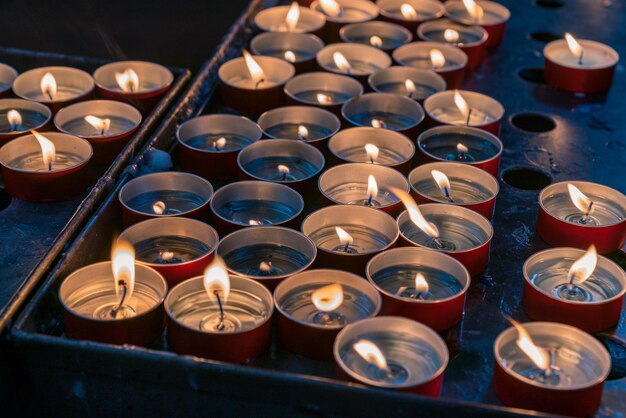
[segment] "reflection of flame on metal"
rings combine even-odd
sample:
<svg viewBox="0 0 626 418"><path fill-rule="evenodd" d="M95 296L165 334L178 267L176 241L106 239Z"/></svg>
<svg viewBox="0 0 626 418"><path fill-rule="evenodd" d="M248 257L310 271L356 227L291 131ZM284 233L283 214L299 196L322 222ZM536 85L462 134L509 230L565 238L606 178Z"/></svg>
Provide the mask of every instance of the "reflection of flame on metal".
<svg viewBox="0 0 626 418"><path fill-rule="evenodd" d="M593 273L596 267L598 261L596 249L594 245L591 245L584 255L573 263L568 273L568 280L570 284L574 284L574 280L579 285L588 279Z"/></svg>
<svg viewBox="0 0 626 418"><path fill-rule="evenodd" d="M387 371L388 369L388 365L385 356L377 345L370 341L365 339L359 339L353 346L354 350L365 360L369 363L375 366L380 370Z"/></svg>
<svg viewBox="0 0 626 418"><path fill-rule="evenodd" d="M408 20L417 20L418 16L417 12L414 7L409 4L405 3L403 3L400 8L401 13L404 18Z"/></svg>
<svg viewBox="0 0 626 418"><path fill-rule="evenodd" d="M291 5L286 16L285 22L286 26L290 32L294 31L298 23L300 15L300 8L297 2L294 1Z"/></svg>
<svg viewBox="0 0 626 418"><path fill-rule="evenodd" d="M366 144L365 146L365 150L368 157L371 163L375 163L378 158L379 154L379 148L376 146L372 144Z"/></svg>
<svg viewBox="0 0 626 418"><path fill-rule="evenodd" d="M437 49L431 49L430 52L430 58L432 65L433 69L439 69L443 67L444 67L446 62L445 57L441 51Z"/></svg>
<svg viewBox="0 0 626 418"><path fill-rule="evenodd" d="M44 136L33 130L30 130L31 134L35 137L39 144L41 148L42 154L42 159L44 164L50 172L52 169L52 167L56 159L56 149L54 143Z"/></svg>
<svg viewBox="0 0 626 418"><path fill-rule="evenodd" d="M333 0L320 0L319 4L323 12L327 15L333 17L338 17L342 15L343 11L341 5L337 1Z"/></svg>
<svg viewBox="0 0 626 418"><path fill-rule="evenodd" d="M245 49L243 49L242 52L244 59L245 63L251 78L257 89L260 84L265 81L265 74L263 70L260 66L254 59L250 53Z"/></svg>
<svg viewBox="0 0 626 418"><path fill-rule="evenodd" d="M128 68L121 73L115 73L115 78L117 83L121 89L125 92L134 92L138 90L139 86L139 78L137 73L132 69Z"/></svg>
<svg viewBox="0 0 626 418"><path fill-rule="evenodd" d="M330 284L314 291L311 296L313 303L318 310L322 312L331 312L338 308L343 302L344 297L343 288L340 284Z"/></svg>
<svg viewBox="0 0 626 418"><path fill-rule="evenodd" d="M337 68L341 71L350 74L352 70L352 68L349 62L345 56L344 56L341 52L337 51L333 53L333 60Z"/></svg>

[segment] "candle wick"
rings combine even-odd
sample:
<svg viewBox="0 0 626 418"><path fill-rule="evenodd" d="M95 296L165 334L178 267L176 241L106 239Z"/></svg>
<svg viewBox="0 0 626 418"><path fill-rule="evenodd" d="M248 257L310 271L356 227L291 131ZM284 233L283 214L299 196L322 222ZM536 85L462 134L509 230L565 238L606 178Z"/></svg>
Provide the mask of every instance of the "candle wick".
<svg viewBox="0 0 626 418"><path fill-rule="evenodd" d="M52 171L52 161L51 161L49 162L48 163L48 171Z"/></svg>
<svg viewBox="0 0 626 418"><path fill-rule="evenodd" d="M585 223L589 222L589 217L593 207L594 203L592 200L587 210L584 214L584 215L581 219L581 223L583 224L587 224Z"/></svg>
<svg viewBox="0 0 626 418"><path fill-rule="evenodd" d="M255 89L259 87L260 85L261 84L266 81L264 80L266 79L262 78L255 84Z"/></svg>
<svg viewBox="0 0 626 418"><path fill-rule="evenodd" d="M117 284L122 286L122 297L120 301L118 306L112 309L111 314L112 318L116 318L119 311L122 307L124 303L125 299L127 295L127 288L125 283L123 280L119 280Z"/></svg>
<svg viewBox="0 0 626 418"><path fill-rule="evenodd" d="M224 321L225 317L223 307L220 296L218 291L214 291L214 295L216 296L218 304L219 310L219 322L216 327L217 329L221 331L225 328Z"/></svg>
<svg viewBox="0 0 626 418"><path fill-rule="evenodd" d="M454 201L451 197L450 192L448 187L444 187L444 193L449 202L454 203Z"/></svg>
<svg viewBox="0 0 626 418"><path fill-rule="evenodd" d="M578 65L583 65L583 63L584 51L582 51L579 57L578 61Z"/></svg>
<svg viewBox="0 0 626 418"><path fill-rule="evenodd" d="M552 376L553 372L553 367L555 360L556 350L553 348L549 348L547 349L549 356L549 361L547 369L543 371L544 377L548 377Z"/></svg>
<svg viewBox="0 0 626 418"><path fill-rule="evenodd" d="M350 249L350 244L349 242L347 243L346 244L344 248L344 252L348 253Z"/></svg>
<svg viewBox="0 0 626 418"><path fill-rule="evenodd" d="M50 101L54 101L54 100L50 91L48 91L50 90L46 91L46 93L48 96L50 100Z"/></svg>
<svg viewBox="0 0 626 418"><path fill-rule="evenodd" d="M284 172L282 174L282 181L286 181L286 178L287 174L288 173Z"/></svg>
<svg viewBox="0 0 626 418"><path fill-rule="evenodd" d="M434 242L438 249L443 249L445 247L438 237L434 238L433 237L433 242Z"/></svg>
<svg viewBox="0 0 626 418"><path fill-rule="evenodd" d="M471 114L472 114L472 110L473 109L469 108L467 117L466 122L466 126L469 126L470 122Z"/></svg>

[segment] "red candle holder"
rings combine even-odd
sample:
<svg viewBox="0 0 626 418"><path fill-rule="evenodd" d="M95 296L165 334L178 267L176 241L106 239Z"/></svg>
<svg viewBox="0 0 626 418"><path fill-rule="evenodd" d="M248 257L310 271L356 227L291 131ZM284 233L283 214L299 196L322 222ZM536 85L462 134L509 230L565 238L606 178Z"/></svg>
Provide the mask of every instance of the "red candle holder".
<svg viewBox="0 0 626 418"><path fill-rule="evenodd" d="M316 58L318 66L325 71L342 75L347 75L357 80L367 87L367 80L370 75L390 66L392 63L389 55L377 48L371 46L354 43L337 43L328 45L318 52ZM360 4L363 0L358 0Z"/></svg>
<svg viewBox="0 0 626 418"><path fill-rule="evenodd" d="M456 46L440 42L425 42L414 42L403 46L395 50L392 55L395 62L403 66L412 67L423 70L432 70L444 78L448 89L456 89L461 88L464 80L466 68L468 63L468 57L466 53Z"/></svg>
<svg viewBox="0 0 626 418"><path fill-rule="evenodd" d="M551 246L567 246L585 249L593 244L599 253L604 254L621 249L626 239L626 197L618 191L602 185L593 183L576 181L554 183L543 189L539 196L539 211L537 223L537 231L542 239ZM589 199L592 203L591 212L587 215L573 203L568 184L574 186L584 195L580 200ZM584 205L583 210L589 205L588 201L581 201L578 205Z"/></svg>
<svg viewBox="0 0 626 418"><path fill-rule="evenodd" d="M444 7L440 1L434 0L378 0L376 3L380 9L381 20L388 21L401 25L408 29L411 33L415 33L419 24L426 21L438 19L443 17ZM404 6L405 4L411 7Z"/></svg>
<svg viewBox="0 0 626 418"><path fill-rule="evenodd" d="M506 26L511 14L509 10L501 4L491 1L480 0L475 2L483 12L482 16L478 15L473 16L465 6L462 1L455 0L446 2L445 7L445 14L447 18L464 25L478 25L487 31L488 35L487 44L487 48L494 48L500 45L504 36Z"/></svg>
<svg viewBox="0 0 626 418"><path fill-rule="evenodd" d="M0 99L0 146L15 138L28 134L29 130L44 130L49 124L52 114L50 110L47 106L36 102L20 99Z"/></svg>
<svg viewBox="0 0 626 418"><path fill-rule="evenodd" d="M403 26L388 22L374 21L369 22L349 24L343 27L340 31L340 37L343 42L364 44L378 48L388 53L405 44L412 41L412 33Z"/></svg>
<svg viewBox="0 0 626 418"><path fill-rule="evenodd" d="M18 75L17 71L12 67L4 63L0 63L0 98L5 97L9 97L11 94L11 88L14 81Z"/></svg>
<svg viewBox="0 0 626 418"><path fill-rule="evenodd" d="M258 12L254 18L254 22L259 29L264 32L312 33L320 35L326 22L326 18L323 14L309 8L299 7L297 13L297 19L288 19L289 13L291 6L278 6L265 9Z"/></svg>
<svg viewBox="0 0 626 418"><path fill-rule="evenodd" d="M324 8L321 2L316 0L310 3L310 8L318 12L323 13L326 19L326 23L323 29L322 37L327 44L341 42L339 34L341 28L347 24L367 22L374 20L379 16L379 8L373 3L369 1L351 0L336 0L335 2L340 7L328 7Z"/></svg>
<svg viewBox="0 0 626 418"><path fill-rule="evenodd" d="M365 319L347 326L337 335L333 352L339 373L348 380L366 384L370 386L434 397L440 396L443 380L443 374L449 360L449 352L443 339L435 332L426 326L402 317L383 316L381 317ZM408 345L416 348L410 350L402 349Z"/></svg>
<svg viewBox="0 0 626 418"><path fill-rule="evenodd" d="M421 103L428 97L433 94L446 90L446 83L444 79L432 70L425 70L409 67L401 67L393 66L371 75L367 81L373 91L381 93L390 93L408 97Z"/></svg>
<svg viewBox="0 0 626 418"><path fill-rule="evenodd" d="M287 97L287 103L291 105L302 105L319 107L330 111L337 116L341 116L341 106L354 97L360 96L363 92L363 87L361 83L349 77L325 72L315 72L299 75L293 78L286 83L284 90Z"/></svg>
<svg viewBox="0 0 626 418"><path fill-rule="evenodd" d="M373 286L361 277L347 272L336 270L310 270L290 277L282 281L274 291L275 308L278 314L278 333L280 342L289 350L311 358L328 360L333 358L333 344L338 333L345 326L365 318L376 316L380 310L381 301L380 296Z"/></svg>
<svg viewBox="0 0 626 418"><path fill-rule="evenodd" d="M472 69L476 68L481 64L483 59L486 54L488 35L487 31L479 26L468 26L454 22L448 19L441 19L434 21L430 21L423 23L418 27L417 32L418 38L424 41L449 43L457 46L467 54L468 59L467 64L467 68Z"/></svg>
<svg viewBox="0 0 626 418"><path fill-rule="evenodd" d="M316 53L324 47L324 43L316 35L282 32L266 32L258 35L253 38L250 44L250 49L254 55L269 56L281 59L293 65L297 73L312 71L317 68L315 59Z"/></svg>

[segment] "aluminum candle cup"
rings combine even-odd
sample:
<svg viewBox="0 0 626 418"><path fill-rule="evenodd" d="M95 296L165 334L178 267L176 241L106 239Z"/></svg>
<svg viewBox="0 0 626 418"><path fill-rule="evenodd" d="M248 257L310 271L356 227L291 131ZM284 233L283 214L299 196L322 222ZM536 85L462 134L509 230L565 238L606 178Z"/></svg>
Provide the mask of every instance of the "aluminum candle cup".
<svg viewBox="0 0 626 418"><path fill-rule="evenodd" d="M507 8L500 4L493 1L487 1L479 0L475 2L482 11L482 17L474 11L474 15L469 12L462 1L456 0L446 2L445 7L445 13L446 17L458 23L466 25L477 25L482 27L488 33L487 48L494 48L500 45L504 36L506 26L511 14Z"/></svg>
<svg viewBox="0 0 626 418"><path fill-rule="evenodd" d="M177 216L202 220L208 219L209 213L209 202L213 195L213 187L209 182L195 175L182 172L162 172L145 175L134 179L123 186L119 193L118 198L121 204L123 224L129 226L139 222L153 218L173 217Z"/></svg>
<svg viewBox="0 0 626 418"><path fill-rule="evenodd" d="M468 55L456 46L439 42L414 42L403 46L394 51L392 55L395 62L401 65L415 68L423 70L432 70L444 78L449 89L456 89L461 88L463 82L468 61Z"/></svg>
<svg viewBox="0 0 626 418"><path fill-rule="evenodd" d="M280 342L291 351L312 358L328 360L333 359L333 344L338 333L345 326L363 319L376 316L380 310L381 302L380 296L373 286L361 277L344 271L334 270L310 270L290 277L282 281L274 291L274 301L278 316L278 329Z"/></svg>
<svg viewBox="0 0 626 418"><path fill-rule="evenodd" d="M160 273L171 287L185 280L203 273L206 266L210 263L214 256L214 252L219 240L217 232L210 226L202 222L192 219L180 217L166 217L143 221L124 230L118 239L131 243L136 250L136 263L150 267Z"/></svg>
<svg viewBox="0 0 626 418"><path fill-rule="evenodd" d="M544 61L544 78L551 85L559 89L571 92L586 93L595 93L607 91L611 88L615 68L619 60L619 55L612 47L594 41L582 40L576 41L582 49L582 60L575 56L568 47L566 39L552 41L543 49Z"/></svg>
<svg viewBox="0 0 626 418"><path fill-rule="evenodd" d="M302 142L287 139L283 140L260 141L246 148L239 154L238 163L241 180L260 180L283 184L295 190L308 200L314 200L318 197L317 180L325 164L324 158L321 152L311 145Z"/></svg>
<svg viewBox="0 0 626 418"><path fill-rule="evenodd" d="M423 41L448 43L458 47L468 56L467 68L474 69L480 65L486 53L488 37L487 31L479 26L466 26L462 24L454 22L448 19L441 19L422 23L417 30L418 38Z"/></svg>
<svg viewBox="0 0 626 418"><path fill-rule="evenodd" d="M147 345L158 339L163 332L164 324L163 302L167 293L167 284L161 275L151 268L141 265L135 265L134 290L114 317L113 311L119 304L120 299L116 293L115 284L111 262L101 262L81 268L69 275L60 286L59 297L63 312L63 330L69 338L94 341L112 344Z"/></svg>
<svg viewBox="0 0 626 418"><path fill-rule="evenodd" d="M440 1L434 0L378 0L376 3L380 9L381 20L388 21L401 25L408 29L411 33L415 33L418 26L425 21L437 19L443 16L444 8Z"/></svg>
<svg viewBox="0 0 626 418"><path fill-rule="evenodd" d="M344 270L363 275L368 261L375 255L395 246L399 234L398 226L390 215L383 212L369 207L352 205L334 205L317 210L310 214L302 224L302 232L316 243L318 250L315 266L319 268L330 268L340 266Z"/></svg>
<svg viewBox="0 0 626 418"><path fill-rule="evenodd" d="M523 269L525 282L524 287L524 309L532 319L558 322L575 326L587 332L594 333L613 327L618 323L622 307L623 297L626 290L626 273L617 264L602 256L598 257L596 266L589 278L570 278L570 270L576 267L572 265L584 255L586 251L572 248L555 248L538 252L526 260Z"/></svg>
<svg viewBox="0 0 626 418"><path fill-rule="evenodd" d="M0 99L0 146L12 139L28 134L29 130L42 130L49 124L52 114L50 110L47 106L36 102L20 99Z"/></svg>
<svg viewBox="0 0 626 418"><path fill-rule="evenodd" d="M543 189L539 196L539 211L537 223L537 231L543 240L552 246L567 246L586 249L593 243L599 253L603 254L618 250L623 247L626 236L626 197L618 191L602 185L594 183L575 181L554 183ZM568 184L574 186L583 196L571 196ZM577 202L576 206L573 197Z"/></svg>
<svg viewBox="0 0 626 418"><path fill-rule="evenodd" d="M222 239L216 251L218 256L223 259L229 272L236 275L256 280L272 290L284 279L308 269L315 260L317 250L314 242L301 233L288 228L268 226L270 227L252 227L233 232Z"/></svg>
<svg viewBox="0 0 626 418"><path fill-rule="evenodd" d="M138 128L142 120L141 112L131 106L120 102L105 100L92 100L78 103L65 107L58 112L54 119L55 126L59 131L87 139L94 149L94 162L102 164L110 164L125 146Z"/></svg>
<svg viewBox="0 0 626 418"><path fill-rule="evenodd" d="M274 310L272 295L264 286L251 279L229 275L230 290L227 300L223 301L225 320L225 327L221 331L216 327L219 317L218 303L210 298L203 282L203 276L193 278L179 284L170 291L165 302L168 323L167 330L167 341L174 351L180 354L192 355L232 363L242 363L261 354L269 346L271 333L271 320Z"/></svg>
<svg viewBox="0 0 626 418"><path fill-rule="evenodd" d="M488 264L491 240L493 236L493 228L488 220L481 215L464 207L447 205L435 203L419 205L420 210L426 220L436 226L439 231L439 237L436 239L428 235L412 222L406 210L397 219L403 245L415 246L435 249L449 255L464 265L467 269L471 277L477 277L483 272Z"/></svg>
<svg viewBox="0 0 626 418"><path fill-rule="evenodd" d="M262 130L256 123L244 117L225 114L213 114L198 117L187 121L180 125L177 131L176 137L179 144L179 163L184 170L194 173L207 179L224 180L231 180L237 177L237 156L242 149L262 138Z"/></svg>
<svg viewBox="0 0 626 418"><path fill-rule="evenodd" d="M288 5L268 8L260 11L256 15L254 19L255 24L261 31L268 32L312 33L319 34L325 25L326 19L323 14L309 8L301 7L298 8L298 17L295 22L287 18L291 7Z"/></svg>
<svg viewBox="0 0 626 418"><path fill-rule="evenodd" d="M441 203L464 207L478 213L491 220L493 216L497 196L499 191L498 180L490 174L480 169L465 164L449 162L436 162L415 167L408 177L411 188L411 193L418 204L425 203ZM445 179L440 179L442 172L447 178L447 184Z"/></svg>
<svg viewBox="0 0 626 418"><path fill-rule="evenodd" d="M256 55L269 56L281 59L294 65L297 73L316 70L316 64L315 57L318 51L324 47L324 43L316 36L309 34L266 32L258 35L253 38L250 44L251 52Z"/></svg>
<svg viewBox="0 0 626 418"><path fill-rule="evenodd" d="M322 70L355 78L365 86L367 86L367 79L370 75L390 66L392 62L389 55L377 48L371 46L354 43L339 43L329 45L320 50L316 56L317 64ZM362 0L357 0L360 2L365 2Z"/></svg>
<svg viewBox="0 0 626 418"><path fill-rule="evenodd" d="M449 361L449 352L443 339L435 332L426 326L406 318L390 316L365 319L347 326L338 334L334 344L334 356L341 373L350 379L371 386L408 392L435 397L440 395L443 380L443 373ZM365 360L372 349L381 353L376 359ZM364 357L356 350L362 350Z"/></svg>
<svg viewBox="0 0 626 418"><path fill-rule="evenodd" d="M357 23L344 26L340 31L340 37L343 42L362 44L378 48L388 53L405 44L412 41L412 33L402 26L386 22L375 21L373 22Z"/></svg>
<svg viewBox="0 0 626 418"><path fill-rule="evenodd" d="M287 103L295 105L303 105L319 107L326 109L334 113L335 115L340 116L341 106L352 98L363 94L363 87L361 83L347 76L324 72L313 72L299 75L291 79L285 86L285 93L287 97Z"/></svg>
<svg viewBox="0 0 626 418"><path fill-rule="evenodd" d="M218 72L221 97L224 104L246 115L258 115L266 111L283 105L285 100L283 89L286 82L294 76L296 70L293 65L283 60L274 57L262 56L256 56L252 57L262 72L252 75L244 57L235 58L221 65Z"/></svg>
<svg viewBox="0 0 626 418"><path fill-rule="evenodd" d="M212 224L219 232L223 236L240 229L252 226L266 226L271 225L297 228L300 222L300 216L304 208L304 200L297 192L285 185L259 181L241 181L224 186L218 190L210 203Z"/></svg>
<svg viewBox="0 0 626 418"><path fill-rule="evenodd" d="M35 136L31 134L19 137L10 141L0 148L0 162L6 191L12 196L23 200L41 202L47 202L64 200L82 193L88 189L91 179L88 170L93 152L91 145L84 139L62 133L46 132L43 137L55 150L56 157L42 153L42 146Z"/></svg>
<svg viewBox="0 0 626 418"><path fill-rule="evenodd" d="M611 359L605 347L590 335L571 326L548 322L534 322L523 325L535 344L544 350L550 350L551 366L548 373L537 367L516 343L519 335L514 326L500 333L494 344L495 364L493 383L495 393L505 405L520 408L537 410L554 414L583 417L592 415L600 405L604 382L611 368Z"/></svg>
<svg viewBox="0 0 626 418"><path fill-rule="evenodd" d="M51 66L53 67L42 67L27 71L19 75L13 82L13 90L16 96L28 100L39 102L49 107L54 114L66 105L90 98L93 94L95 84L93 78L87 73L81 70L69 67ZM45 90L41 88L45 86Z"/></svg>
<svg viewBox="0 0 626 418"><path fill-rule="evenodd" d="M14 81L18 75L17 71L12 67L8 65L0 63L0 97L9 97L11 93L11 88Z"/></svg>
<svg viewBox="0 0 626 418"><path fill-rule="evenodd" d="M464 90L447 91L437 93L429 97L425 100L423 105L427 117L427 121L431 126L446 125L464 126L480 128L495 135L499 135L501 120L505 111L503 107L499 102L492 98L483 94Z"/></svg>
<svg viewBox="0 0 626 418"><path fill-rule="evenodd" d="M337 7L323 7L321 2L316 0L309 5L311 9L324 14L326 19L326 23L323 29L322 37L327 44L341 41L339 34L341 28L346 24L367 22L374 20L378 17L379 11L378 7L373 3L369 1L355 0L336 0Z"/></svg>
<svg viewBox="0 0 626 418"><path fill-rule="evenodd" d="M401 67L393 66L371 75L367 81L373 91L381 93L390 93L408 97L419 102L436 93L446 90L446 81L439 75L431 70L426 70L409 67Z"/></svg>
<svg viewBox="0 0 626 418"><path fill-rule="evenodd" d="M503 145L501 141L494 135L481 129L461 126L439 126L427 130L420 135L417 140L418 159L421 164L438 161L452 161L470 165L483 170L494 176L498 175Z"/></svg>
<svg viewBox="0 0 626 418"><path fill-rule="evenodd" d="M379 165L364 163L350 163L336 166L322 173L319 180L319 189L327 204L336 204L359 205L379 209L395 217L404 209L401 200L391 192L392 187L409 192L409 183L402 173L392 168Z"/></svg>

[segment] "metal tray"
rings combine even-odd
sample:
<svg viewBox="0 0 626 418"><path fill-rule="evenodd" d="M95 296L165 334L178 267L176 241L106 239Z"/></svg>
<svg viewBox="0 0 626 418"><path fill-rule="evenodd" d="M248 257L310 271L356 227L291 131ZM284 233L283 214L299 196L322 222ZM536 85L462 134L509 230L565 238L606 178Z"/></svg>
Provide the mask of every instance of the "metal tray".
<svg viewBox="0 0 626 418"><path fill-rule="evenodd" d="M231 365L188 356L180 356L168 351L164 340L148 348L110 345L66 339L62 333L56 289L71 271L109 256L112 231L120 226L116 192L127 179L123 179L76 240L46 282L20 316L11 332L18 381L25 389L20 392L37 398L37 402L28 402L38 414L52 407L57 413L110 415L114 414L195 415L323 417L402 416L489 416L542 415L536 412L502 407L490 387L493 367L493 340L507 325L502 312L523 322L528 320L520 305L523 283L521 268L526 257L547 247L534 233L538 190L524 190L502 182L494 224L496 232L489 271L471 284L463 323L444 334L454 356L445 372L443 392L439 400L370 388L335 380L333 363L314 361L288 352L276 343L260 358L246 365ZM621 48L620 52L626 53L617 28L621 28L626 5L615 3L609 8L579 0L564 1L563 12L511 0L501 1L513 11L505 42L469 80L466 88L487 93L504 103L508 116L528 111L547 115L556 121L556 130L541 134L524 131L505 121L501 136L504 142L503 177L509 178L511 168L538 169L556 181L578 178L598 182L625 191L626 179L622 174L626 144L626 131L620 129L625 106L618 94L626 89L626 79L619 71L610 95L580 97L559 93L541 83L531 83L518 76L519 69L542 67L542 43L529 38L529 32L553 30L558 33L575 28L579 36L588 36ZM237 54L253 33L250 20L263 1L255 0L230 32L212 60L207 63L186 94L168 116L179 122L195 115L222 109L214 94L217 70L223 61ZM606 384L600 415L617 417L626 410L626 349L622 342L626 336L626 312L616 329L598 336L610 348L614 364L611 379ZM168 118L136 161L136 165L153 148L173 151L173 125ZM609 256L624 268L626 256L620 251ZM579 25L589 16L592 7L594 19L587 27ZM596 30L595 22L601 22L602 30ZM530 178L522 172L523 181Z"/></svg>

